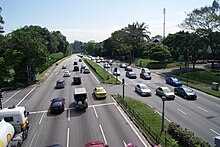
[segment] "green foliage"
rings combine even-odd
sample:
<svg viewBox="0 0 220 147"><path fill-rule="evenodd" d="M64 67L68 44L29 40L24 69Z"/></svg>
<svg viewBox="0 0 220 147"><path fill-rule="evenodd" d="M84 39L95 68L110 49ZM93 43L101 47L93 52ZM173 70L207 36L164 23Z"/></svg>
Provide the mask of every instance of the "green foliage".
<svg viewBox="0 0 220 147"><path fill-rule="evenodd" d="M167 46L159 45L154 45L151 49L150 47L149 53L150 59L156 60L159 61L165 61L163 60L168 59L172 56L171 55L169 51L169 48Z"/></svg>
<svg viewBox="0 0 220 147"><path fill-rule="evenodd" d="M181 128L180 125L177 124L173 122L168 125L168 133L174 137L176 141L177 140L182 146L193 147L197 146L199 145L203 147L211 147L211 145L207 142L204 141L200 138L195 136L194 133L193 133L185 128L186 129Z"/></svg>

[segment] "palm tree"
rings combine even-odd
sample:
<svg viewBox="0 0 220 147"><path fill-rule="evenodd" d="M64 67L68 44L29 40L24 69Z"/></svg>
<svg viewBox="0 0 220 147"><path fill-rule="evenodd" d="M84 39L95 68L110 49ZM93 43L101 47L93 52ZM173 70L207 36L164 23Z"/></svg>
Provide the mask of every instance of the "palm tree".
<svg viewBox="0 0 220 147"><path fill-rule="evenodd" d="M147 25L143 22L139 24L138 22L134 22L131 26L130 23L128 26L124 28L125 32L129 35L127 35L128 38L127 39L129 43L133 46L133 59L138 56L141 55L142 51L141 53L141 44L147 40L151 39L150 38L148 34L151 34L149 33L151 32L147 31L148 27L148 25Z"/></svg>

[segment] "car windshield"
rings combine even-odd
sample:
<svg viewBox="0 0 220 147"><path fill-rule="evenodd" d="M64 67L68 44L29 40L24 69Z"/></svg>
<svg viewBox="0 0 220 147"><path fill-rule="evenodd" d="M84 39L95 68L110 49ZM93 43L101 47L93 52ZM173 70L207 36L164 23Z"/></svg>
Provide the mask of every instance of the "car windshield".
<svg viewBox="0 0 220 147"><path fill-rule="evenodd" d="M97 92L105 92L105 90L103 89L97 89Z"/></svg>
<svg viewBox="0 0 220 147"><path fill-rule="evenodd" d="M139 87L142 89L147 89L147 86L143 85Z"/></svg>
<svg viewBox="0 0 220 147"><path fill-rule="evenodd" d="M87 98L87 94L75 94L74 97L75 100L78 101L82 101L83 99L83 101Z"/></svg>
<svg viewBox="0 0 220 147"><path fill-rule="evenodd" d="M175 82L176 82L180 81L176 78L173 78L171 79Z"/></svg>
<svg viewBox="0 0 220 147"><path fill-rule="evenodd" d="M166 93L171 92L171 90L167 88L165 88L162 90Z"/></svg>
<svg viewBox="0 0 220 147"><path fill-rule="evenodd" d="M133 72L128 73L131 75L135 75L135 73Z"/></svg>
<svg viewBox="0 0 220 147"><path fill-rule="evenodd" d="M62 102L58 101L56 101L52 103L51 107L54 108L52 107L57 107L62 105Z"/></svg>
<svg viewBox="0 0 220 147"><path fill-rule="evenodd" d="M144 72L145 77L146 76L150 76L149 75L147 72Z"/></svg>
<svg viewBox="0 0 220 147"><path fill-rule="evenodd" d="M194 91L190 90L192 89L184 88L185 92L188 93L192 93Z"/></svg>

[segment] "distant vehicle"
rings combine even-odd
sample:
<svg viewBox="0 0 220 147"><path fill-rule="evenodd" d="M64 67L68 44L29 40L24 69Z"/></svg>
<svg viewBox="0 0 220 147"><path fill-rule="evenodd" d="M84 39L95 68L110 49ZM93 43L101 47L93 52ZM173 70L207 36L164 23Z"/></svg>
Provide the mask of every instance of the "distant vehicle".
<svg viewBox="0 0 220 147"><path fill-rule="evenodd" d="M142 68L141 71L141 73L148 73L150 76L151 72L148 68Z"/></svg>
<svg viewBox="0 0 220 147"><path fill-rule="evenodd" d="M101 61L102 60L98 59L97 58L96 63L101 63Z"/></svg>
<svg viewBox="0 0 220 147"><path fill-rule="evenodd" d="M158 87L156 90L156 94L160 96L164 96L168 99L175 99L175 96L173 92L167 87Z"/></svg>
<svg viewBox="0 0 220 147"><path fill-rule="evenodd" d="M197 97L196 93L191 89L186 87L179 86L181 87L176 87L174 88L174 92L175 94L180 96L186 99L192 100L197 98Z"/></svg>
<svg viewBox="0 0 220 147"><path fill-rule="evenodd" d="M90 73L90 69L89 68L85 68L83 72L85 74L86 74Z"/></svg>
<svg viewBox="0 0 220 147"><path fill-rule="evenodd" d="M133 71L131 66L127 66L125 69L125 71Z"/></svg>
<svg viewBox="0 0 220 147"><path fill-rule="evenodd" d="M65 86L65 81L62 79L60 79L56 81L56 86L54 87L58 89L59 88L64 88Z"/></svg>
<svg viewBox="0 0 220 147"><path fill-rule="evenodd" d="M86 110L88 108L87 97L87 93L85 88L75 88L74 93L74 98L75 102L74 100L74 105L77 111L78 110Z"/></svg>
<svg viewBox="0 0 220 147"><path fill-rule="evenodd" d="M81 83L81 77L79 76L74 76L73 79L72 83L75 85L77 84L80 85Z"/></svg>
<svg viewBox="0 0 220 147"><path fill-rule="evenodd" d="M126 68L128 66L124 63L121 63L120 66L122 68Z"/></svg>
<svg viewBox="0 0 220 147"><path fill-rule="evenodd" d="M136 74L132 71L127 71L126 73L126 77L130 78L131 79L136 79L137 78Z"/></svg>
<svg viewBox="0 0 220 147"><path fill-rule="evenodd" d="M74 66L73 72L74 71L79 71L79 66Z"/></svg>
<svg viewBox="0 0 220 147"><path fill-rule="evenodd" d="M82 59L79 59L78 62L82 62Z"/></svg>
<svg viewBox="0 0 220 147"><path fill-rule="evenodd" d="M65 70L63 77L70 77L71 75L71 73L67 70L66 72Z"/></svg>
<svg viewBox="0 0 220 147"><path fill-rule="evenodd" d="M104 65L104 68L110 68L111 67L108 63L104 63L103 67Z"/></svg>
<svg viewBox="0 0 220 147"><path fill-rule="evenodd" d="M66 69L67 67L67 65L62 65L62 69Z"/></svg>
<svg viewBox="0 0 220 147"><path fill-rule="evenodd" d="M81 66L81 69L85 69L86 67L83 63Z"/></svg>
<svg viewBox="0 0 220 147"><path fill-rule="evenodd" d="M151 75L149 73L145 72L141 72L140 74L140 78L147 80L151 80Z"/></svg>
<svg viewBox="0 0 220 147"><path fill-rule="evenodd" d="M72 64L74 65L77 65L78 63L76 61Z"/></svg>
<svg viewBox="0 0 220 147"><path fill-rule="evenodd" d="M98 86L97 87L93 89L93 92L97 99L102 98L106 98L107 97L107 93L105 89L103 88L105 87Z"/></svg>
<svg viewBox="0 0 220 147"><path fill-rule="evenodd" d="M108 60L108 64L111 65L113 64L113 60Z"/></svg>
<svg viewBox="0 0 220 147"><path fill-rule="evenodd" d="M165 78L166 84L168 84L174 86L182 86L182 81L181 81L178 79L174 77L167 77Z"/></svg>
<svg viewBox="0 0 220 147"><path fill-rule="evenodd" d="M51 100L51 104L49 108L49 111L52 113L62 113L64 111L65 107L65 99L62 97L58 97L60 98L55 98Z"/></svg>
<svg viewBox="0 0 220 147"><path fill-rule="evenodd" d="M101 141L94 141L86 143L84 147L108 147L108 145Z"/></svg>
<svg viewBox="0 0 220 147"><path fill-rule="evenodd" d="M152 94L151 90L144 84L137 84L135 87L135 91L137 92L142 96L151 96Z"/></svg>
<svg viewBox="0 0 220 147"><path fill-rule="evenodd" d="M118 69L114 71L113 70L113 75L117 76L121 76L119 75L121 74L119 70Z"/></svg>

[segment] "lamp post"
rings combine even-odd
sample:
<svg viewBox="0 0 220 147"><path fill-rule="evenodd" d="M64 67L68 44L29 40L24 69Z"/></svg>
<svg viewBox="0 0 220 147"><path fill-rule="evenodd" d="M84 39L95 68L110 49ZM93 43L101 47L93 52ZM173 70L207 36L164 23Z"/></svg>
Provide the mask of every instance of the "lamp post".
<svg viewBox="0 0 220 147"><path fill-rule="evenodd" d="M3 98L2 91L0 88L0 109L2 109L3 108L2 103Z"/></svg>
<svg viewBox="0 0 220 147"><path fill-rule="evenodd" d="M164 132L164 116L165 118L164 114L164 110L166 98L165 96L162 96L163 107L162 110L162 125L161 132Z"/></svg>

